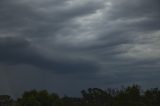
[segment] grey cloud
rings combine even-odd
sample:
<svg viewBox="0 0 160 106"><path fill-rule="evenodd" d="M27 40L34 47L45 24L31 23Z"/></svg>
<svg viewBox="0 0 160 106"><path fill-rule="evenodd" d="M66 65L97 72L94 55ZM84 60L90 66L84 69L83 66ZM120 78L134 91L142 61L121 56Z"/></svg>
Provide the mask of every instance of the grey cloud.
<svg viewBox="0 0 160 106"><path fill-rule="evenodd" d="M89 62L85 61L77 60L73 61L69 60L65 61L59 60L52 60L46 57L34 50L34 47L33 49L31 45L30 47L30 43L23 39L17 38L19 39L11 38L3 38L1 39L0 40L0 52L1 50L0 56L0 60L2 63L5 62L11 64L26 64L40 68L46 70L50 70L57 73L73 73L78 72L83 73L87 73L91 71L95 71L99 68L97 66Z"/></svg>
<svg viewBox="0 0 160 106"><path fill-rule="evenodd" d="M144 84L150 79L156 80L156 75L150 76L150 73L156 72L158 76L160 74L156 71L159 69L159 36L159 28L160 30L159 21L160 15L159 0L154 0L150 1L140 0L131 1L127 0L102 0L98 1L92 0L70 0L70 2L65 0L58 1L54 0L39 0L19 1L1 0L0 3L0 52L0 62L6 64L12 64L11 66L27 65L36 67L38 71L43 70L45 73L56 72L53 74L58 75L65 76L63 80L67 80L67 84L61 83L61 89L69 85L71 86L70 81L75 84L79 82L79 87L77 84L77 89L82 87L97 86L104 87L108 85L112 85L127 84L137 82ZM49 79L46 78L46 84ZM45 70L52 70L50 71L44 71ZM111 2L107 5L105 4Z"/></svg>
<svg viewBox="0 0 160 106"><path fill-rule="evenodd" d="M32 6L31 1L30 1L25 4L26 3L15 1L16 2L8 1L3 1L5 0L1 1L1 15L0 19L1 25L1 31L6 31L10 30L11 33L15 33L19 35L33 37L41 37L52 36L56 36L57 32L62 30L63 28L72 26L73 22L72 22L74 18L79 17L86 15L88 15L93 13L99 8L103 8L100 6L104 6L102 4L98 5L97 6L96 2L89 2L83 5L74 4L72 4L76 6L71 6L66 3L66 1L61 1L57 3L57 1L41 2L44 3L41 7L41 5L35 5L38 4L38 1L35 1ZM43 7L45 11L46 9L46 12L43 11ZM52 9L48 9L49 6Z"/></svg>
<svg viewBox="0 0 160 106"><path fill-rule="evenodd" d="M136 0L135 1L121 0L119 1L113 0L113 6L111 10L111 14L110 15L112 19L119 19L123 18L128 19L128 18L132 19L133 18L148 17L154 17L158 15L159 17L159 12L158 12L160 8L159 9L158 3L159 5L159 1L157 0L152 1Z"/></svg>

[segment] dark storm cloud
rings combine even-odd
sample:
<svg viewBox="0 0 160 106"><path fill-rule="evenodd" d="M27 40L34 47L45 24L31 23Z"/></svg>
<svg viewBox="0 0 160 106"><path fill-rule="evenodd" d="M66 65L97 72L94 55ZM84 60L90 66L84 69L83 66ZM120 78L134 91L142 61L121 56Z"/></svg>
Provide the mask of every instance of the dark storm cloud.
<svg viewBox="0 0 160 106"><path fill-rule="evenodd" d="M58 75L65 76L62 81L60 86L63 88L66 86L71 86L70 82L76 85L78 81L77 89L93 86L105 87L107 85L116 85L133 83L135 82L145 84L147 78L153 80L156 75L150 76L151 71L160 75L157 71L160 67L159 63L160 55L160 26L159 24L160 12L159 0L136 0L132 1L126 0L98 0L100 1L92 0L50 0L27 0L21 1L1 0L0 5L0 62L7 65L9 67L13 66L18 67L22 65L27 65L32 66L47 73L54 72ZM41 76L43 74L36 71L37 75ZM57 76L54 80L60 80ZM14 72L18 73L16 67ZM57 82L53 82L58 86ZM43 71L45 70L52 70L50 71ZM53 78L49 79L53 81ZM46 82L50 80L46 80Z"/></svg>
<svg viewBox="0 0 160 106"><path fill-rule="evenodd" d="M57 73L68 73L81 72L81 70L83 70L85 74L86 73L90 71L96 71L97 67L95 65L85 61L72 61L68 60L66 61L62 61L52 60L46 57L45 57L32 48L32 47L29 42L23 39L19 38L1 38L0 41L0 62L4 63L4 62L15 65L18 64L26 64L40 68L46 70L50 70Z"/></svg>
<svg viewBox="0 0 160 106"><path fill-rule="evenodd" d="M153 17L157 18L154 16L159 16L159 8L160 10L159 3L160 3L159 0L149 1L144 2L144 0L134 0L136 1L121 0L119 1L113 0L113 6L111 10L110 9L111 13L110 15L112 19L119 19L123 18L128 19L136 18L147 17L152 17L153 19Z"/></svg>
<svg viewBox="0 0 160 106"><path fill-rule="evenodd" d="M78 5L80 4L74 5L69 5L66 0L65 2L64 0L58 2L56 1L51 1L47 0L46 2L42 1L38 2L37 0L26 2L28 1L6 1L2 0L0 10L1 8L0 14L1 14L0 18L1 26L0 24L1 30L4 33L9 30L13 33L22 35L20 36L38 37L55 36L57 32L62 30L63 28L72 26L73 22L71 20L77 17L86 15L94 13L98 8L102 8L102 4L97 5L96 2L88 2L83 5L84 4Z"/></svg>
<svg viewBox="0 0 160 106"><path fill-rule="evenodd" d="M87 5L79 5L76 7L71 8L64 5L65 1L60 1L57 6L57 1L53 1L52 5L51 5L53 8L53 12L51 9L51 14L46 14L41 11L39 11L43 13L39 13L37 12L35 7L33 7L29 4L23 4L23 2L1 1L1 21L0 19L1 25L1 36L6 36L6 32L8 37L9 36L19 36L26 37L30 39L34 38L35 36L38 40L42 35L44 37L52 35L55 36L56 32L59 30L63 29L63 27L68 27L69 23L72 18L94 12L96 8L101 7L93 3L94 6L86 4ZM53 60L45 58L41 55L30 48L30 45L27 45L28 42L24 41L23 43L23 39L18 38L17 42L17 37L10 38L2 39L1 40L1 61L9 62L14 63L21 63L34 65L40 68L41 68L58 71L56 70L64 70L73 72L77 70L96 70L97 68L89 63L84 61L85 62L77 62L75 61L73 62L69 60L65 61L54 62ZM6 40L11 39L11 41L2 41L8 39ZM85 13L82 9L87 10ZM48 6L51 4L46 4L46 6ZM40 38L40 42L42 41ZM13 43L17 43L16 45ZM38 3L36 0L35 3L37 2ZM36 8L39 9L39 7ZM24 45L25 47L22 46Z"/></svg>

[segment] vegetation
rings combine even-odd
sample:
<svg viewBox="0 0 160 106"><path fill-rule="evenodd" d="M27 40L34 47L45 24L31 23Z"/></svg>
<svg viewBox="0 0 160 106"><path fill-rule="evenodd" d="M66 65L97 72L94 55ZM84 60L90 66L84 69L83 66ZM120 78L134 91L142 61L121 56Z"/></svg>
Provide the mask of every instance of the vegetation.
<svg viewBox="0 0 160 106"><path fill-rule="evenodd" d="M77 98L73 97L63 96L65 97L59 97L57 94L53 93L52 94L47 92L46 90L39 91L35 90L33 90L26 92L25 91L22 97L17 99L14 105L19 106L160 106L160 90L157 88L155 88L143 91L138 85L131 85L133 86L125 87L124 87L120 89L108 89L104 90L96 88L90 88L87 90L83 90L81 91L82 97Z"/></svg>

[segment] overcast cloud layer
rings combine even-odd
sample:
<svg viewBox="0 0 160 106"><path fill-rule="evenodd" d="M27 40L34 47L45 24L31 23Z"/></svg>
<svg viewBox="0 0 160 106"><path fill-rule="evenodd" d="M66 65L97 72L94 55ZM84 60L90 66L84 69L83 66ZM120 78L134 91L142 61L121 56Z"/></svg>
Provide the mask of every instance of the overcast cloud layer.
<svg viewBox="0 0 160 106"><path fill-rule="evenodd" d="M37 89L46 89L50 91L54 91L62 95L66 94L75 95L79 95L78 92L83 89L90 87L98 87L102 88L113 87L118 87L121 85L126 85L136 83L140 84L144 87L154 87L159 86L160 78L159 79L160 71L160 16L160 0L81 0L0 0L0 86L0 94L9 94L15 96L20 95L24 90Z"/></svg>

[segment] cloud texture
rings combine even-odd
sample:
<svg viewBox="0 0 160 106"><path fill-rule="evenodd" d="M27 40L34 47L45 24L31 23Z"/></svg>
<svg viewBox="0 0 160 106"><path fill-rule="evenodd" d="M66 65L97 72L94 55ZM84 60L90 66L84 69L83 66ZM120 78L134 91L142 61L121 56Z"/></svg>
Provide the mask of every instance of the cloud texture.
<svg viewBox="0 0 160 106"><path fill-rule="evenodd" d="M21 1L19 0L14 1L10 0L1 0L0 3L0 69L0 83L2 86L0 89L1 93L9 93L16 96L25 90L32 89L47 89L51 91L55 91L61 94L67 94L78 95L77 92L84 88L93 87L99 87L103 88L108 87L116 87L123 84L125 85L135 83L141 84L145 87L158 86L159 82L160 56L160 12L159 0L136 0L132 1L126 0L61 0L25 0Z"/></svg>

